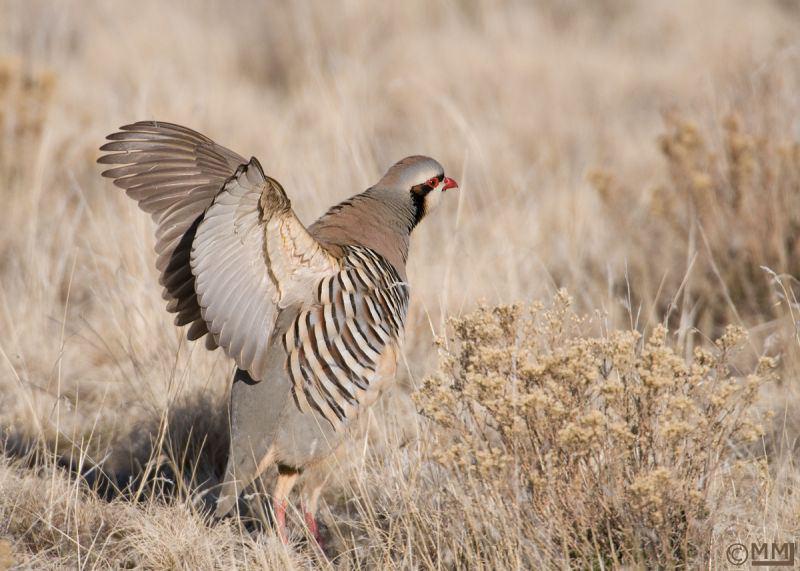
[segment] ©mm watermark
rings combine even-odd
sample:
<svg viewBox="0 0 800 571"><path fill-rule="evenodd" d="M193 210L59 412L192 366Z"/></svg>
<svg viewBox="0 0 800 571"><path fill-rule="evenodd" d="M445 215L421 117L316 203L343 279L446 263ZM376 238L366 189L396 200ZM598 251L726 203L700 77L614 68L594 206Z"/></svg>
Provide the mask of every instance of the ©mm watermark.
<svg viewBox="0 0 800 571"><path fill-rule="evenodd" d="M734 543L728 546L726 550L726 558L729 563L736 566L741 566L749 561L751 566L755 567L762 566L794 566L797 547L796 542L772 543L759 543L753 542L748 545L740 543Z"/></svg>

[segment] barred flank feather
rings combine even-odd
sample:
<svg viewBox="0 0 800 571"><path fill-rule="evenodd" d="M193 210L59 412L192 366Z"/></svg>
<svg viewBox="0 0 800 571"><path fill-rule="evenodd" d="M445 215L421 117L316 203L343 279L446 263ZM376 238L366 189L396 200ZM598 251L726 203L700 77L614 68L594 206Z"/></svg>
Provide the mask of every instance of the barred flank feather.
<svg viewBox="0 0 800 571"><path fill-rule="evenodd" d="M371 249L360 246L344 247L343 269L337 274L320 279L316 291L316 304L300 313L293 324L285 333L284 340L288 353L286 367L293 384L293 391L296 402L304 411L315 410L330 422L335 428L339 428L356 414L377 371L379 358L385 346L401 338L409 299L409 288L392 265Z"/></svg>

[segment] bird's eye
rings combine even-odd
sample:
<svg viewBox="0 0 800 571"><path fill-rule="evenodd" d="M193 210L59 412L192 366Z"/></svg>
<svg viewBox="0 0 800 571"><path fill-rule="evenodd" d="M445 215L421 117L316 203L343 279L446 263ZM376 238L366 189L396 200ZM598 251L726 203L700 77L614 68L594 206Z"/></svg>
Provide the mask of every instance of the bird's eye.
<svg viewBox="0 0 800 571"><path fill-rule="evenodd" d="M431 177L433 178L428 179L425 184L433 188L438 184L438 178L436 177Z"/></svg>

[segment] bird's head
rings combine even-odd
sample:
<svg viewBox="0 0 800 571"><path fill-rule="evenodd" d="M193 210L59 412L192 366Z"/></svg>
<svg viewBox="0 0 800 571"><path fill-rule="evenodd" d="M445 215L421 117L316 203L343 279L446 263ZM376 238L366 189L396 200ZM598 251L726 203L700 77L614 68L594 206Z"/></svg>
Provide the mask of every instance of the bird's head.
<svg viewBox="0 0 800 571"><path fill-rule="evenodd" d="M403 159L392 166L383 177L376 186L404 194L404 199L409 201L415 217L415 224L436 207L447 190L459 188L456 181L446 176L442 165L434 159L424 156L411 156Z"/></svg>

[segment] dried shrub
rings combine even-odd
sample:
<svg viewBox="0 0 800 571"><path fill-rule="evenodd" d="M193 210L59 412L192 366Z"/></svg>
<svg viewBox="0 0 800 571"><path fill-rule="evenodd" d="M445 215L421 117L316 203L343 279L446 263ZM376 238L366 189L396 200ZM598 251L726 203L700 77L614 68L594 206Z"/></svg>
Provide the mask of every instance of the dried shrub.
<svg viewBox="0 0 800 571"><path fill-rule="evenodd" d="M621 227L628 228L637 251L645 257L632 266L630 283L635 290L645 283L668 292L678 292L685 275L675 271L662 283L664 268L686 266L687 259L697 255L696 263L691 264L684 294L689 306L696 303L694 322L703 330L719 330L733 319L753 320L779 316L771 277L762 268L767 267L780 274L798 275L800 269L800 141L773 128L769 120L750 116L747 123L737 114L731 114L717 127L702 127L679 114L671 113L665 117L665 132L659 139L661 154L665 161L667 179L645 194L626 187L611 172L600 170L590 173L589 180L608 209L621 219ZM669 311L670 299L663 298L654 304L654 315L661 315ZM655 291L634 291L634 295L641 300L649 300ZM655 256L664 263L656 265L647 262ZM631 208L636 202L644 207Z"/></svg>
<svg viewBox="0 0 800 571"><path fill-rule="evenodd" d="M689 362L667 343L667 329L656 326L645 343L636 331L612 331L596 338L585 334L587 322L570 311L570 298L561 291L551 308L514 306L485 307L452 322L454 341L445 351L440 375L427 380L417 398L422 413L447 430L452 442L434 453L438 462L464 477L480 480L511 502L529 503L532 514L551 528L551 539L564 556L583 565L644 563L672 566L708 558L714 509L725 499L729 489L718 480L738 462L754 462L749 455L737 461L737 452L764 433L754 406L759 386L771 377L772 361L763 358L754 373L741 377L732 373L730 359L746 335L740 328L731 327L708 349L697 348Z"/></svg>
<svg viewBox="0 0 800 571"><path fill-rule="evenodd" d="M797 237L800 224L800 143L788 140L782 141L747 129L739 118L732 114L723 123L722 153L714 152L695 125L678 117L668 118L668 132L661 139L662 150L668 162L671 188L662 189L662 212L672 224L685 226L695 223L701 231L701 247L716 266L707 268L709 283L711 287L724 283L732 300L737 307L754 314L770 314L774 300L770 295L770 279L760 267L767 266L781 273L797 274L800 270L800 242Z"/></svg>

